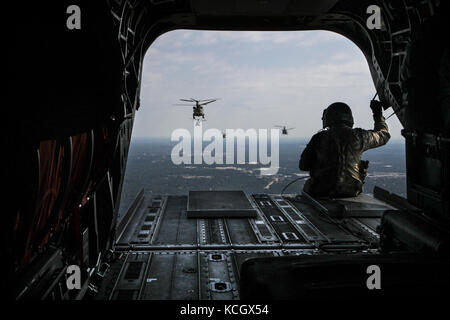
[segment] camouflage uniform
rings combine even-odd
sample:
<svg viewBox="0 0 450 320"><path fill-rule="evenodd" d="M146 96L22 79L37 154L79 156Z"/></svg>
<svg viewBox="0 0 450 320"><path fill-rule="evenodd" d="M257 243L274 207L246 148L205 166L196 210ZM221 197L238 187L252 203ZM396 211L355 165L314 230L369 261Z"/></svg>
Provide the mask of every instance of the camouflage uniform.
<svg viewBox="0 0 450 320"><path fill-rule="evenodd" d="M367 150L381 146L387 143L390 137L388 127L382 114L381 108L375 111L373 116L375 122L373 130L366 130L359 128L354 129L343 123L334 125L315 134L303 152L299 164L300 170L309 171L311 178L307 180L303 190L313 196L320 197L351 197L356 196L361 193L368 166L368 161L361 161L362 153Z"/></svg>

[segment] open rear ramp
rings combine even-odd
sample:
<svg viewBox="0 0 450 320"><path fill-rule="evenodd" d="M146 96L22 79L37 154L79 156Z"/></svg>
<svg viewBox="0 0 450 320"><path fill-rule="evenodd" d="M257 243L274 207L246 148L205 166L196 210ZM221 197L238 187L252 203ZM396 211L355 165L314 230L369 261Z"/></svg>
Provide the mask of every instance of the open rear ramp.
<svg viewBox="0 0 450 320"><path fill-rule="evenodd" d="M316 203L304 196L286 196L263 194L248 195L241 192L191 192L187 195L157 196L147 200L141 193L126 215L127 221L121 222L115 247L115 257L99 288L96 299L145 299L228 300L254 297L254 291L260 284L261 276L271 282L280 276L280 281L289 280L290 261L294 263L294 269L301 265L309 266L315 262L319 270L324 270L329 274L343 276L338 269L331 271L329 261L333 265L346 254L355 261L376 260L379 255L378 249L380 236L377 231L384 210L396 211L390 205L366 195L353 199L346 199L351 203L343 204L346 212L340 217L333 217L327 203L321 200ZM254 217L248 217L247 213L229 218L227 211L223 216L219 214L220 210L213 211L222 208L253 211ZM206 210L205 216L189 217L190 210ZM265 275L258 274L263 270L271 270ZM320 277L320 271L310 275ZM366 258L358 258L358 254L364 254ZM265 292L269 294L279 294L267 291L270 285Z"/></svg>

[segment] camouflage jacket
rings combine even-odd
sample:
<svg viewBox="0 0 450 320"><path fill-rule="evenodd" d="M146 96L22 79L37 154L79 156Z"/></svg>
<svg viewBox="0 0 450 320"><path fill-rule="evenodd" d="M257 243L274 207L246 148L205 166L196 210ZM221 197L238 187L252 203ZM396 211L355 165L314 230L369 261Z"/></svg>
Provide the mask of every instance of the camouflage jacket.
<svg viewBox="0 0 450 320"><path fill-rule="evenodd" d="M373 130L366 130L359 128L353 129L347 126L332 127L321 131L314 135L302 153L299 163L300 170L309 171L311 178L306 181L304 190L313 196L320 197L350 197L355 196L362 192L362 188L367 171L368 165L368 161L361 161L361 157L363 152L369 149L378 147L387 143L390 137L388 127L382 114L374 114L375 125Z"/></svg>

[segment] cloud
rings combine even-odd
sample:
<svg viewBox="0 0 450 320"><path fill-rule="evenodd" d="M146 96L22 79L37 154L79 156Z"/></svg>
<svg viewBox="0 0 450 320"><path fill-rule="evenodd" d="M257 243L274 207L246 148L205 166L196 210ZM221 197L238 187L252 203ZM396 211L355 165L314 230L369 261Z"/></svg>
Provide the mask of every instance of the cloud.
<svg viewBox="0 0 450 320"><path fill-rule="evenodd" d="M204 31L184 30L170 31L156 40L157 44L168 48L175 47L180 47L180 45L185 45L206 46L221 43L231 43L235 44L244 43L263 43L267 45L282 44L286 44L292 47L310 47L325 42L342 41L342 36L332 32L322 32L318 33L314 31L304 31L300 32L296 31L277 32L267 31L245 31L241 32L231 31Z"/></svg>

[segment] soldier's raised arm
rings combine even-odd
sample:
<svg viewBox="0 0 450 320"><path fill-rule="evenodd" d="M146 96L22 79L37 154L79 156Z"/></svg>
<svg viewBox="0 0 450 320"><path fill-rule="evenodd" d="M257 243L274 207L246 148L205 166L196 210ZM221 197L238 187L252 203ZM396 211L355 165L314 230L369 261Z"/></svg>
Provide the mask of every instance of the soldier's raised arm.
<svg viewBox="0 0 450 320"><path fill-rule="evenodd" d="M367 150L381 146L385 144L389 141L390 137L389 130L382 113L382 105L380 101L372 100L370 104L370 108L372 109L374 122L374 130L362 130L361 132L363 139L363 150Z"/></svg>

